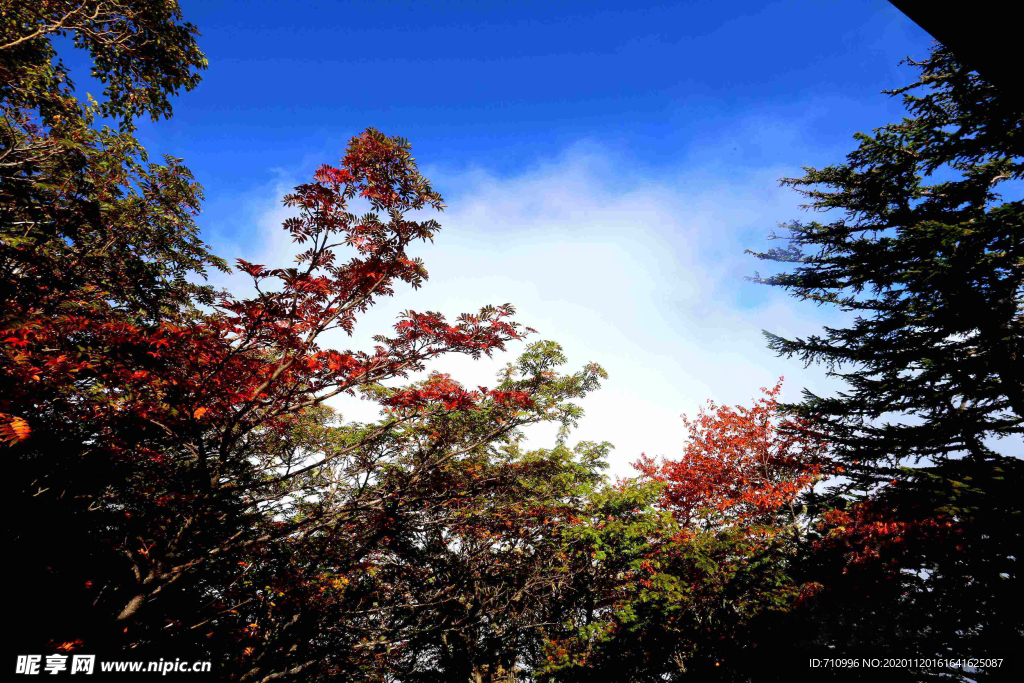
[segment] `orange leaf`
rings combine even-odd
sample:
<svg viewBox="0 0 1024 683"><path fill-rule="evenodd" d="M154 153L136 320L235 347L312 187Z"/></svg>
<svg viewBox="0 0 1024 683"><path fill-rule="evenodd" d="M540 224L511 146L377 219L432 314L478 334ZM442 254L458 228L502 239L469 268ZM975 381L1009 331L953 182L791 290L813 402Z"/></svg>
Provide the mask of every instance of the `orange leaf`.
<svg viewBox="0 0 1024 683"><path fill-rule="evenodd" d="M20 417L0 413L0 441L6 442L12 446L20 442L25 440L29 437L31 430L27 421Z"/></svg>

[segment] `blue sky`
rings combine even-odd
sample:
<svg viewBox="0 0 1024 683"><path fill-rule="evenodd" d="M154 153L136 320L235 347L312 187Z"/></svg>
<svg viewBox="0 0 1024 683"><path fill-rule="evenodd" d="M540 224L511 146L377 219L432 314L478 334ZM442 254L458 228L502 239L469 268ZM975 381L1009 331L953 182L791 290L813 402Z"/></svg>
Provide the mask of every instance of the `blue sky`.
<svg viewBox="0 0 1024 683"><path fill-rule="evenodd" d="M154 144L179 151L205 179L213 197L261 183L267 167L299 167L336 154L351 134L369 125L412 139L420 159L453 167L485 166L500 174L513 174L581 139L596 139L635 165L654 170L695 154L759 112L782 118L810 117L800 142L840 150L853 131L878 124L900 108L876 93L904 81L909 70L896 64L907 55L923 56L931 39L884 0L847 0L843 2L528 2L281 2L277 0L182 0L184 15L202 30L201 44L211 63L200 87L177 102L175 118L145 131ZM788 160L786 149L749 135L737 141L727 162L745 164Z"/></svg>
<svg viewBox="0 0 1024 683"><path fill-rule="evenodd" d="M840 386L817 370L770 355L759 332L808 334L841 317L742 280L763 266L742 251L767 247L764 237L780 221L800 217L796 194L778 187L776 178L800 174L800 166L838 162L853 146L851 135L900 118L902 106L879 91L913 81L916 71L899 60L926 55L932 39L884 0L757 2L326 2L182 0L184 16L199 27L210 66L199 88L178 98L173 120L141 126L140 136L151 153L183 157L206 189L203 233L221 256L283 266L295 251L280 232L281 195L321 163L337 161L349 137L368 126L410 139L420 166L449 204L435 245L419 248L432 279L418 292L401 292L372 311L351 340L331 340L341 347L363 347L405 308L440 310L450 316L491 303L514 302L521 321L566 346L572 368L596 360L612 375L603 390L583 403L588 413L575 437L615 443L612 472L623 474L640 453L677 456L684 441L679 413L692 413L708 397L722 403L746 402L780 375L788 376L783 398L795 399L803 386L825 393ZM438 367L470 385L487 384L512 352L492 363L446 362ZM372 419L367 403L340 402L338 408L354 419ZM551 431L538 430L530 443L550 446Z"/></svg>

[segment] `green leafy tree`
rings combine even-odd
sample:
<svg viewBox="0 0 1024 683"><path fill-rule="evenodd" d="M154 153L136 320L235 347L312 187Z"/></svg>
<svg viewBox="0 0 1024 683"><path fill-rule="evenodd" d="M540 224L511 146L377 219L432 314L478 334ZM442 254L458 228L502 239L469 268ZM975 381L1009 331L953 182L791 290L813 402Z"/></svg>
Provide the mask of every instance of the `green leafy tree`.
<svg viewBox="0 0 1024 683"><path fill-rule="evenodd" d="M207 252L192 217L198 210L202 191L179 160L167 157L164 165L148 164L145 151L131 134L138 116L171 117L170 96L194 88L207 62L195 43L196 27L182 22L177 2L129 0L4 0L0 32L0 227L0 267L6 299L19 307L6 309L5 316L53 316L60 307L84 306L78 299L98 299L125 315L144 315L153 320L172 313L200 293L208 304L212 299L210 291L187 283L186 275L224 264ZM100 99L79 100L71 75L53 46L53 38L69 35L76 47L88 50L93 60L92 76L106 86ZM101 120L118 124L119 131L94 127Z"/></svg>
<svg viewBox="0 0 1024 683"><path fill-rule="evenodd" d="M577 515L599 478L607 447L593 444L523 452L521 426L554 420L567 429L582 412L574 402L596 388L603 371L595 364L567 376L556 371L566 361L557 343L534 343L500 374L498 386L486 393L466 391L448 377L436 375L401 391L372 385L363 390L392 405L383 421L369 424L344 424L313 414L302 429L289 431L303 456L319 463L299 479L252 485L262 501L271 501L260 524L269 534L283 526L294 531L243 554L236 581L218 593L218 606L204 626L235 658L226 664L248 681L291 671L310 679L383 680L392 675L408 681L460 680L503 681L520 667L520 654L546 620L544 607L577 581L566 536L582 523ZM281 453L280 449L260 447L256 453Z"/></svg>

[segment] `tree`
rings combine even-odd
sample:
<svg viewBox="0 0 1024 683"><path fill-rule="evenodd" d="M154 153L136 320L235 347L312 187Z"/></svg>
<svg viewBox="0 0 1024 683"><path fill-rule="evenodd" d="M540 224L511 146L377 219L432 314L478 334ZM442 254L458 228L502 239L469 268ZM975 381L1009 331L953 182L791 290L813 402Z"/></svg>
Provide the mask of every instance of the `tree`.
<svg viewBox="0 0 1024 683"><path fill-rule="evenodd" d="M997 458L984 439L1022 434L1024 383L1018 361L1024 327L1022 307L1022 201L999 202L998 185L1024 177L1024 116L1000 98L998 92L939 46L921 66L920 82L898 90L913 117L878 129L873 136L856 134L859 145L845 164L807 171L805 177L782 180L810 199L809 209L842 212L832 223L789 223L789 248L754 254L761 259L798 264L797 268L759 281L791 290L799 299L831 304L859 314L852 327L826 330L825 336L790 340L767 334L771 348L788 357L796 355L806 363L823 363L852 388L834 399L808 396L800 412L826 415L849 475L864 485L888 474L865 469L861 464L927 458L938 463L961 451L974 460ZM917 423L876 422L885 414L915 415ZM932 90L921 97L910 93L925 85Z"/></svg>
<svg viewBox="0 0 1024 683"><path fill-rule="evenodd" d="M188 280L224 263L208 252L193 221L202 192L180 160L167 158L164 165L150 164L131 132L137 115L170 116L170 95L195 86L206 61L194 41L196 28L181 21L176 2L103 1L73 2L45 0L4 2L0 38L0 294L0 435L16 449L8 463L11 484L24 516L15 532L12 551L23 558L19 572L25 592L37 596L18 635L31 640L41 637L47 614L64 611L75 621L84 577L76 567L97 561L97 547L82 543L108 516L102 512L85 514L118 475L114 464L92 456L116 394L128 389L120 380L126 368L138 367L138 339L165 323L181 322L195 316L199 305L213 303L213 290ZM101 101L79 102L69 74L53 47L54 36L67 36L94 56L93 76L107 84ZM93 127L100 116L119 124L119 132Z"/></svg>
<svg viewBox="0 0 1024 683"><path fill-rule="evenodd" d="M520 426L552 419L570 426L580 412L570 401L593 390L603 372L596 365L564 377L554 370L566 360L555 343L532 344L516 363L507 366L496 389L465 392L449 378L436 375L405 390L370 389L391 408L381 424L333 426L334 439L306 452L319 463L301 487L301 497L262 490L261 500L273 499L274 512L264 517L266 527L292 526L279 542L258 546L244 555L246 583L231 583L204 628L235 640L236 668L245 680L258 680L281 671L302 671L305 678L342 676L350 680L379 680L386 675L401 675L404 680L496 680L499 670L509 675L518 662L519 646L536 632L538 615L549 596L574 578L559 555L561 523L572 524L572 512L595 479L604 449L586 447L522 453ZM330 457L341 446L344 457ZM294 493L295 485L278 490Z"/></svg>
<svg viewBox="0 0 1024 683"><path fill-rule="evenodd" d="M850 389L828 399L805 392L804 402L786 407L830 432L835 460L843 473L828 496L812 499L812 509L826 513L824 545L845 545L844 560L825 574L842 577L855 557L879 557L871 529L908 529L907 546L897 553L905 597L897 611L883 601L888 591L870 590L878 603L834 587L832 608L818 614L825 621L861 624L856 638L837 637L828 643L843 649L880 646L944 657L993 646L1024 636L1020 615L1009 612L1007 591L1017 575L1021 510L1015 488L1019 487L1024 388L1019 359L1024 327L1024 203L1002 200L996 189L1024 177L1024 113L991 85L963 65L944 47L936 46L927 60L912 63L922 69L918 82L890 93L901 94L911 116L854 138L860 143L843 164L806 170L804 177L782 179L809 199L808 208L836 215L831 222L788 223L788 247L754 255L796 268L757 281L789 289L797 298L835 306L857 315L852 324L804 339L786 339L767 333L770 346L780 354L826 365L831 375L844 378ZM936 524L950 531L940 543L929 533L912 542L910 531ZM891 574L877 566L872 579L861 573L860 585L884 583ZM950 608L969 592L972 605ZM1009 446L1000 454L996 441Z"/></svg>
<svg viewBox="0 0 1024 683"><path fill-rule="evenodd" d="M171 116L170 94L195 87L207 62L193 40L198 31L191 24L181 23L177 2L18 0L5 2L0 41L0 103L3 115L0 131L3 159L0 169L0 219L3 229L0 255L5 299L18 308L5 308L5 322L34 316L35 325L45 325L57 312L74 316L87 298L95 308L112 307L120 315L160 319L189 304L194 296L210 304L212 292L186 282L186 275L224 264L206 251L193 220L202 192L180 160L167 158L164 166L146 163L146 153L132 136L134 118L147 113L154 119ZM94 60L93 76L106 84L103 99L83 103L76 98L70 74L53 47L52 37L70 35L77 47L88 49ZM92 128L99 116L119 124L120 132Z"/></svg>
<svg viewBox="0 0 1024 683"><path fill-rule="evenodd" d="M34 599L17 640L22 647L215 659L221 674L260 682L283 676L381 678L389 667L410 677L444 674L493 678L542 657L553 610L574 611L576 596L591 595L575 569L594 561L582 520L607 447L589 444L523 453L517 445L523 425L556 419L567 431L581 411L571 402L596 388L603 371L594 364L568 377L555 372L565 358L553 343L534 345L500 377L498 387L469 390L442 373L405 387L393 384L446 353L489 354L527 333L510 320L512 306L488 307L450 323L437 313L408 311L371 352L322 349L316 341L329 329L350 331L358 316L401 281L418 288L427 272L406 250L414 241L434 238L438 224L406 220L407 211L444 205L417 170L406 141L370 129L353 138L341 166L324 166L284 200L299 213L283 225L295 241L309 245L292 268L237 262L252 277L257 295L245 300L192 283L209 267L227 268L203 246L193 221L202 193L178 159L152 166L131 134L136 115L170 116L169 95L193 87L206 64L174 2L13 3L5 8L2 46L4 126L2 284L4 289L2 435L10 450L16 503L24 517L16 529L12 552L22 559L15 580ZM94 75L108 84L104 102L81 103L50 39L68 34L94 58ZM346 424L323 402L344 392L377 402L384 414L375 424ZM359 218L346 209L357 195L375 210ZM101 116L118 122L120 131L93 128Z"/></svg>
<svg viewBox="0 0 1024 683"><path fill-rule="evenodd" d="M252 275L258 294L248 301L223 297L213 311L146 326L115 320L98 321L127 351L114 362L106 357L88 400L74 405L91 434L85 443L67 443L79 433L63 434L68 454L105 464L101 475L85 482L70 482L57 494L89 499L89 509L76 511L105 523L78 528L78 538L104 549L112 566L101 569L79 561L76 571L102 574L83 582L98 587L91 618L123 624L137 642L173 635L175 605L186 605L177 589L215 581L242 549L309 533L319 525L340 523L352 510L330 506L330 498L318 501L321 514L313 515L305 504L327 466L384 441L392 428L412 420L424 406L438 404L445 410L469 410L486 397L513 411L529 399L529 392L518 390L467 391L446 377L434 376L421 387L399 390L377 389L366 395L398 413L376 429L358 431L358 438L333 452L282 452L271 436L299 427L303 414L339 393L378 387L380 383L424 368L424 362L445 353L484 354L522 336L515 324L506 321L512 307L488 308L449 325L440 314L407 312L395 327L394 337L379 337L374 353L321 350L315 340L328 329L348 329L377 296L389 294L395 279L418 285L426 275L421 263L404 252L412 240L429 239L438 224L404 220L403 212L431 205L440 209L442 200L416 171L405 142L370 130L352 140L343 168L321 167L314 183L301 186L285 200L299 208L300 216L285 223L295 240L312 244L298 259L299 267L272 270L240 261L240 267ZM19 452L40 491L33 505L46 504L48 477L62 474L39 448L48 440L29 438ZM346 202L358 193L391 217L387 224L371 213L360 219L346 212ZM348 244L359 254L345 263L337 263L333 250ZM273 516L298 504L298 518L279 524ZM15 356L15 369L24 372L31 359ZM76 413L63 407L54 420L66 420ZM35 341L33 327L15 339ZM517 425L512 418L490 438ZM359 505L384 505L377 499Z"/></svg>
<svg viewBox="0 0 1024 683"><path fill-rule="evenodd" d="M309 245L295 267L271 269L239 260L238 266L252 277L258 295L242 300L190 283L207 266L225 266L203 246L192 218L202 194L180 162L145 167L145 154L131 136L134 115L170 115L167 94L194 85L204 62L174 4L97 2L87 5L19 3L5 16L4 87L3 330L3 438L12 449L16 500L25 517L15 532L13 552L23 559L15 580L40 602L33 604L17 642L25 646L215 658L222 673L256 681L290 674L378 676L382 663L411 672L433 657L433 670L487 673L514 666L520 642L533 637L547 598L575 575L553 556L562 528L595 480L601 448L522 453L516 445L523 424L556 419L568 429L580 412L570 401L596 388L600 367L561 378L554 369L565 360L553 343L536 345L504 373L497 388L469 390L441 373L404 388L391 384L445 353L488 354L525 334L510 318L512 306L489 307L450 323L437 313L407 312L371 352L323 350L316 341L328 329L350 330L358 316L400 281L417 287L427 278L423 264L405 253L412 241L432 239L438 223L407 221L407 211L444 205L417 171L406 142L370 129L353 139L341 167L326 166L285 200L299 212L284 225L296 241ZM49 38L67 32L93 53L97 75L109 83L106 102L80 105ZM373 424L344 424L323 402L343 392L380 403L385 417ZM357 218L345 208L358 195L378 211ZM91 127L100 115L120 121L119 133ZM347 262L336 257L344 247L356 252Z"/></svg>
<svg viewBox="0 0 1024 683"><path fill-rule="evenodd" d="M736 524L771 527L780 524L780 510L787 510L790 524L797 521L796 503L798 496L821 477L826 444L822 435L814 433L806 420L787 418L777 424L778 398L782 385L782 379L771 389L763 388L764 397L755 401L753 406L716 406L711 400L694 421L682 416L689 435L682 459L664 460L659 464L650 458L643 457L636 465L642 475L664 482L666 487L659 505L669 510L684 529L712 531Z"/></svg>
<svg viewBox="0 0 1024 683"><path fill-rule="evenodd" d="M757 673L743 667L760 652L748 634L752 623L765 614L789 610L800 596L803 587L788 575L805 531L805 522L797 506L798 497L824 476L826 441L802 419L776 417L781 381L750 407L709 405L693 421L684 417L689 439L679 460L642 458L635 464L643 480L661 487L655 506L669 515L645 540L642 557L623 604L613 618L615 637L603 645L599 666L625 680L644 681L677 680L691 674L702 679L738 680Z"/></svg>

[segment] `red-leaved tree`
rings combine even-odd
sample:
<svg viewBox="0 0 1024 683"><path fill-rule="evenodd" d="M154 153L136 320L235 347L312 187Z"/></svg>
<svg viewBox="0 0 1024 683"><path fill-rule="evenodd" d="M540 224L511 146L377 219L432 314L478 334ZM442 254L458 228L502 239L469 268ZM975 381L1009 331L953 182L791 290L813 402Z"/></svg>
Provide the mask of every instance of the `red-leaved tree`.
<svg viewBox="0 0 1024 683"><path fill-rule="evenodd" d="M749 675L739 670L752 643L746 636L755 619L764 614L787 610L798 600L802 589L788 574L804 531L797 498L825 474L826 439L805 422L780 415L777 400L782 380L749 407L716 406L712 401L692 420L683 417L689 434L682 457L657 461L644 455L634 466L640 471L639 481L661 484L661 494L655 504L668 517L656 534L649 535L645 555L615 625L615 638L603 646L599 667L618 666L638 680L671 680L683 674L712 678Z"/></svg>
<svg viewBox="0 0 1024 683"><path fill-rule="evenodd" d="M407 211L443 207L440 197L417 171L406 142L369 129L353 139L340 167L321 166L312 183L299 186L285 201L299 212L284 225L296 241L308 245L294 267L269 269L239 260L239 267L251 275L258 293L247 300L223 296L211 312L179 307L159 316L129 309L118 291L65 291L54 285L20 302L25 313L5 320L4 441L15 444L30 522L19 535L33 584L58 586L74 617L48 627L56 640L73 641L85 632L132 642L133 632L166 629L168 617L159 604L181 602L180 588L216 579L232 555L329 521L306 514L265 524L267 509L282 501L293 501L329 465L368 448L390 430L429 410L466 411L485 401L510 414L533 406L529 389L512 388L469 391L440 375L410 389L384 390L382 383L423 369L429 360L454 352L478 358L525 334L510 318L512 306L488 307L450 323L439 313L406 311L389 336L379 336L372 351L342 351L320 348L318 338L331 329L351 330L356 317L401 281L416 287L427 277L421 262L406 253L411 242L432 238L438 223L405 219ZM311 411L333 396L360 390L389 410L386 421L325 452L306 445L283 452ZM359 218L346 210L349 200L364 197L375 211ZM46 543L46 532L65 528L68 544ZM493 429L496 435L517 428L511 418ZM338 258L343 247L355 251L349 260ZM118 622L106 631L89 625ZM30 244L19 258L31 259Z"/></svg>
<svg viewBox="0 0 1024 683"><path fill-rule="evenodd" d="M635 465L643 476L662 482L666 485L659 505L671 512L685 532L692 529L711 530L729 526L776 522L783 511L794 521L796 517L795 502L798 496L822 476L827 445L825 440L804 421L792 418L779 418L777 398L782 386L782 378L774 387L761 389L764 395L749 408L742 406L717 406L709 399L707 409L701 409L696 419L682 418L689 434L683 456L679 460L662 459L660 463L644 455Z"/></svg>

